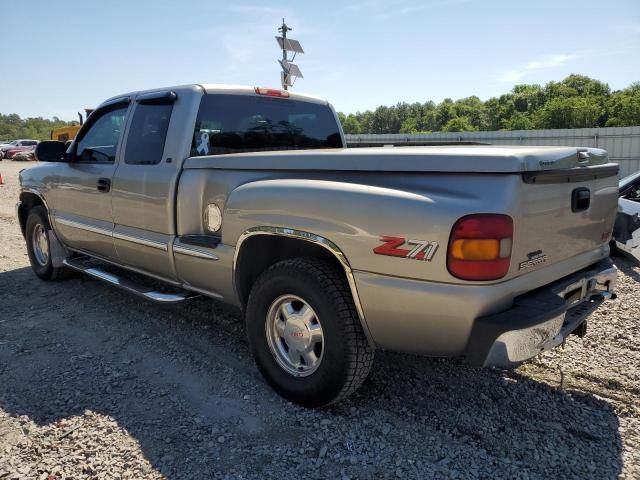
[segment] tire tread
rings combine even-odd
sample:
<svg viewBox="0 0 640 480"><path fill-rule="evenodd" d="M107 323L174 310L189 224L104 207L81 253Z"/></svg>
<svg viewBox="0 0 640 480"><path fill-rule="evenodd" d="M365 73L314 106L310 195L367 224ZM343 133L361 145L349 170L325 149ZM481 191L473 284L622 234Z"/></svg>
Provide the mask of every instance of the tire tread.
<svg viewBox="0 0 640 480"><path fill-rule="evenodd" d="M341 389L327 405L335 403L345 398L357 390L366 379L372 367L374 358L374 350L370 345L361 325L350 288L345 278L345 273L326 261L314 258L297 257L279 262L268 268L258 279L250 295L248 305L252 304L252 297L255 292L260 290L260 284L269 280L269 273L276 271L286 275L287 271L294 272L304 271L316 279L320 284L325 293L329 296L342 322L347 348L347 368L346 377Z"/></svg>

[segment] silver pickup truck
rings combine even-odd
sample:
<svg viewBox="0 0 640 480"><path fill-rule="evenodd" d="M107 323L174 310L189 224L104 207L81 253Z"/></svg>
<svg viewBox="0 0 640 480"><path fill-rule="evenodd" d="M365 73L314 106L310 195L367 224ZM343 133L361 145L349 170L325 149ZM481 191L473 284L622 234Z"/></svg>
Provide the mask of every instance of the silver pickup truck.
<svg viewBox="0 0 640 480"><path fill-rule="evenodd" d="M377 348L435 356L463 356L473 365L511 367L559 344L571 333L584 334L587 316L613 294L617 271L608 258L617 202L617 165L609 163L604 150L561 147L454 146L345 149L344 135L331 105L320 99L272 89L213 85L191 85L125 94L108 100L92 113L71 145L43 141L35 152L41 164L20 173L21 192L17 211L33 270L43 280L56 280L76 270L157 302L179 302L199 294L233 304L245 312L247 335L257 366L274 389L289 400L310 407L324 406L354 392L367 376Z"/></svg>

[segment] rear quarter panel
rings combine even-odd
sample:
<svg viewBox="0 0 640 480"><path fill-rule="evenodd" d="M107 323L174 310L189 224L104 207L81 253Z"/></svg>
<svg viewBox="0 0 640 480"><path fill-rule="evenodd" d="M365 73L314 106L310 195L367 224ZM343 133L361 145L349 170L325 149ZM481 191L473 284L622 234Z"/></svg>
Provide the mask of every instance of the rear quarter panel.
<svg viewBox="0 0 640 480"><path fill-rule="evenodd" d="M344 253L353 269L437 282L458 282L446 269L446 251L452 225L460 217L470 213L510 213L514 208L513 195L518 186L519 176L503 174L436 174L325 172L304 172L304 179L299 173L288 171L283 172L188 169L183 172L178 198L178 234L203 233L201 212L208 203L217 203L223 212L222 239L224 244L235 245L242 232L257 226L273 226L293 228L320 235L337 244ZM435 242L439 246L430 262L374 254L373 249L382 244L381 236L393 236Z"/></svg>

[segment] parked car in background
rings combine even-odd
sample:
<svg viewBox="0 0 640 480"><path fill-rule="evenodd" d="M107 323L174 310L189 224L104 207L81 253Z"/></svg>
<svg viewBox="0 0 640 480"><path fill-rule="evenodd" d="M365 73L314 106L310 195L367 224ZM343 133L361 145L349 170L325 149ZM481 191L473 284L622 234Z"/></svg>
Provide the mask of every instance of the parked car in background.
<svg viewBox="0 0 640 480"><path fill-rule="evenodd" d="M10 144L11 142L7 140L8 141L0 141L0 161L3 159L4 155L4 154L1 148Z"/></svg>
<svg viewBox="0 0 640 480"><path fill-rule="evenodd" d="M640 172L636 172L620 180L619 185L618 211L614 227L612 245L619 251L633 256L636 260L640 260Z"/></svg>
<svg viewBox="0 0 640 480"><path fill-rule="evenodd" d="M36 145L32 145L34 146L18 146L14 147L4 150L4 158L7 159L13 159L17 154L25 152L32 153L34 152Z"/></svg>
<svg viewBox="0 0 640 480"><path fill-rule="evenodd" d="M35 161L35 154L34 149L29 149L31 150L25 150L14 154L13 159L15 161Z"/></svg>
<svg viewBox="0 0 640 480"><path fill-rule="evenodd" d="M39 142L38 140L28 139L19 139L7 143L0 146L0 153L4 153L4 158L12 158L7 155L7 151L15 148L24 147L30 147L34 150Z"/></svg>

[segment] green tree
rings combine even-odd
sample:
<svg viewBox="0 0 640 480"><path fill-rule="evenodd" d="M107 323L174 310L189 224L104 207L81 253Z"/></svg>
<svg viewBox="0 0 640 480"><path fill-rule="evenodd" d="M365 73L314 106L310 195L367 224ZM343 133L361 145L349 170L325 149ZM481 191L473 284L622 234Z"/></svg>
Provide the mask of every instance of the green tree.
<svg viewBox="0 0 640 480"><path fill-rule="evenodd" d="M595 79L582 75L571 74L559 83L562 85L572 89L576 92L578 96L606 96L610 94L610 88L607 84Z"/></svg>
<svg viewBox="0 0 640 480"><path fill-rule="evenodd" d="M467 117L455 117L447 122L441 131L448 132L476 131L479 129L475 127Z"/></svg>
<svg viewBox="0 0 640 480"><path fill-rule="evenodd" d="M569 128L581 128L598 126L598 121L603 115L604 109L598 99L593 97L567 97L569 98L556 97L547 102L535 115L535 124L536 128L550 129Z"/></svg>
<svg viewBox="0 0 640 480"><path fill-rule="evenodd" d="M511 117L504 122L504 129L509 130L525 130L532 129L534 124L528 114L521 112L515 112Z"/></svg>
<svg viewBox="0 0 640 480"><path fill-rule="evenodd" d="M419 122L419 117L411 117L413 118L408 118L401 124L400 133L420 133Z"/></svg>
<svg viewBox="0 0 640 480"><path fill-rule="evenodd" d="M362 129L360 124L357 118L353 115L349 115L343 123L342 122L344 133L347 134L358 134L362 133Z"/></svg>
<svg viewBox="0 0 640 480"><path fill-rule="evenodd" d="M399 133L401 122L396 107L379 106L375 111L372 120L372 133Z"/></svg>
<svg viewBox="0 0 640 480"><path fill-rule="evenodd" d="M613 94L608 105L608 117L605 126L623 126L640 125L640 82L636 82L626 89Z"/></svg>
<svg viewBox="0 0 640 480"><path fill-rule="evenodd" d="M71 122L66 122L61 120L56 117L52 119L46 119L39 117L22 119L18 114L10 114L6 115L0 114L0 140L26 138L40 140L45 140L50 138L50 134L52 129L71 124Z"/></svg>
<svg viewBox="0 0 640 480"><path fill-rule="evenodd" d="M516 112L512 94L506 94L496 98L492 98L488 100L485 103L487 109L489 120L489 130L499 130L505 128L505 122Z"/></svg>
<svg viewBox="0 0 640 480"><path fill-rule="evenodd" d="M442 130L444 126L451 120L457 116L454 105L454 103L450 98L446 98L438 105L434 113L435 115L435 130Z"/></svg>
<svg viewBox="0 0 640 480"><path fill-rule="evenodd" d="M542 87L536 84L523 84L521 85L516 85L512 90L513 102L515 109L519 112L534 113L545 101L545 93Z"/></svg>
<svg viewBox="0 0 640 480"><path fill-rule="evenodd" d="M454 104L454 109L457 117L466 117L473 126L478 130L488 130L489 124L487 109L483 102L477 96L473 96L457 100Z"/></svg>

